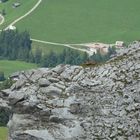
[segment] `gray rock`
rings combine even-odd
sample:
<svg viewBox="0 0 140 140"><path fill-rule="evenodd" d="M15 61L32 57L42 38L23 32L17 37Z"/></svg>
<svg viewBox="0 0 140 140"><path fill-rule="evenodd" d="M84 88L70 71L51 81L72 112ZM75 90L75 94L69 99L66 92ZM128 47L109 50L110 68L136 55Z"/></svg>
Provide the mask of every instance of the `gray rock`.
<svg viewBox="0 0 140 140"><path fill-rule="evenodd" d="M50 116L49 121L56 123L60 123L61 119L59 117L55 116Z"/></svg>
<svg viewBox="0 0 140 140"><path fill-rule="evenodd" d="M65 67L65 65L60 65L56 66L56 67L52 69L52 71L58 73L59 75L64 71Z"/></svg>
<svg viewBox="0 0 140 140"><path fill-rule="evenodd" d="M20 101L25 99L25 93L23 92L11 92L8 98L9 98L10 104L14 104L13 105L19 102Z"/></svg>
<svg viewBox="0 0 140 140"><path fill-rule="evenodd" d="M70 105L70 110L69 110L72 114L76 114L80 113L81 109L81 106L80 105L82 104L78 103L74 103Z"/></svg>
<svg viewBox="0 0 140 140"><path fill-rule="evenodd" d="M4 109L9 108L10 108L9 103L9 102L0 98L0 108L6 108Z"/></svg>
<svg viewBox="0 0 140 140"><path fill-rule="evenodd" d="M40 92L49 96L59 96L62 92L62 90L56 87L52 86L47 86L49 87L46 87L42 88L44 87L40 88Z"/></svg>
<svg viewBox="0 0 140 140"><path fill-rule="evenodd" d="M51 83L55 83L59 82L59 79L57 78L48 78L48 79Z"/></svg>
<svg viewBox="0 0 140 140"><path fill-rule="evenodd" d="M134 44L130 44L131 48L125 48L118 52L115 57L108 62L94 67L83 68L79 66L61 65L54 68L43 68L35 70L31 70L20 73L17 75L19 79L10 89L4 90L0 93L0 108L7 108L13 111L8 124L9 130L9 139L17 140L21 140L25 139L30 140L95 140L99 139L108 140L122 140L126 139L131 140L139 140L140 136L140 85L140 73L139 69L140 63L140 42L135 42Z"/></svg>
<svg viewBox="0 0 140 140"><path fill-rule="evenodd" d="M39 79L39 83L38 81L40 87L46 87L50 85L51 83L51 82L44 78Z"/></svg>

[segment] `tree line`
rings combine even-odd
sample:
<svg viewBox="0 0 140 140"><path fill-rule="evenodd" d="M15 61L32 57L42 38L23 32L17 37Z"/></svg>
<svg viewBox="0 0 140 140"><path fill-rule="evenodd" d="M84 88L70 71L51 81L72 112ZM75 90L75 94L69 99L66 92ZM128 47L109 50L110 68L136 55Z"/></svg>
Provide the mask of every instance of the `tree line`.
<svg viewBox="0 0 140 140"><path fill-rule="evenodd" d="M96 54L95 52L92 56L91 55L89 59L92 61L94 61L98 63L105 62L109 60L111 58L116 54L116 49L113 45L113 47L109 47L108 49L108 53L104 54L102 54L98 49Z"/></svg>
<svg viewBox="0 0 140 140"><path fill-rule="evenodd" d="M7 2L9 0L0 0L2 2Z"/></svg>
<svg viewBox="0 0 140 140"><path fill-rule="evenodd" d="M20 60L28 62L35 63L42 67L53 67L59 64L64 64L79 65L86 62L91 61L100 62L104 62L110 59L111 55L116 53L114 52L116 52L114 47L109 49L108 53L103 55L99 52L101 51L97 51L97 53L89 57L85 51L85 53L81 53L78 51L68 48L63 50L62 53L60 53L58 54L53 51L51 51L48 53L44 54L41 49L37 48L34 53L32 50L32 42L30 39L30 35L27 31L21 32L17 31L19 30L12 31L14 30L8 30L6 31L2 31L0 34L0 59L16 60ZM6 78L4 78L3 72L0 72L0 79L1 81Z"/></svg>
<svg viewBox="0 0 140 140"><path fill-rule="evenodd" d="M58 54L52 51L46 54L43 54L41 49L36 49L34 53L32 50L32 46L31 48L32 42L30 39L30 36L28 32L27 31L21 32L20 33L17 29L16 31L10 30L6 30L8 31L2 31L0 34L0 59L17 60L23 60L23 61L35 63L41 66L48 67L52 67L57 65L61 63L66 64L70 64L74 65L79 64L85 61L88 57L89 56L85 53L83 54L78 51L77 51L70 49L64 49L62 53Z"/></svg>
<svg viewBox="0 0 140 140"><path fill-rule="evenodd" d="M59 64L64 64L79 65L84 62L88 59L88 57L87 53L81 53L78 51L73 50L73 49L68 48L66 49L65 49L62 51L63 52L58 54L53 51L51 51L47 54L42 55L42 50L38 49L37 48L32 58L32 62L35 63L36 63L43 67L53 67Z"/></svg>
<svg viewBox="0 0 140 140"><path fill-rule="evenodd" d="M20 59L18 60L23 60L28 61L29 59L29 55L31 48L31 42L29 33L26 31L20 33L16 30L17 31L8 30L6 31L2 31L0 35L0 58L2 59L15 60Z"/></svg>

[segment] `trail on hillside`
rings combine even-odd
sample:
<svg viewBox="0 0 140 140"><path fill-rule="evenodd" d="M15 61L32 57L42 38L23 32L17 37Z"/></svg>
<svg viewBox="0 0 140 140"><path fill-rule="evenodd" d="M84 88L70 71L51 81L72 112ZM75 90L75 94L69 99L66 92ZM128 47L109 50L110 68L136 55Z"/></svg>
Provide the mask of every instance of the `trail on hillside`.
<svg viewBox="0 0 140 140"><path fill-rule="evenodd" d="M91 52L86 49L77 48L72 46L73 45L84 45L87 43L81 44L64 44L52 42L39 40L37 39L30 39L33 41L46 44L55 45L59 46L63 46L73 49L84 52L89 53L87 54L91 55ZM42 1L43 0L38 0L38 1L34 6L32 9L30 9L27 13L20 17L15 20L4 29L6 30L11 26L12 26L24 18L29 15L39 6Z"/></svg>
<svg viewBox="0 0 140 140"><path fill-rule="evenodd" d="M26 14L13 21L10 25L9 25L4 29L6 30L10 27L8 26L12 26L24 18L30 14L39 6L42 1L43 0L38 0L38 1L34 6L33 8L29 10Z"/></svg>
<svg viewBox="0 0 140 140"><path fill-rule="evenodd" d="M4 22L4 18L0 13L0 24L1 26Z"/></svg>
<svg viewBox="0 0 140 140"><path fill-rule="evenodd" d="M89 53L87 54L92 55L91 52L86 49L77 48L72 46L73 45L85 45L83 44L64 44L52 42L45 41L34 39L30 39L35 42L47 44L52 45L63 46L73 49L84 52Z"/></svg>

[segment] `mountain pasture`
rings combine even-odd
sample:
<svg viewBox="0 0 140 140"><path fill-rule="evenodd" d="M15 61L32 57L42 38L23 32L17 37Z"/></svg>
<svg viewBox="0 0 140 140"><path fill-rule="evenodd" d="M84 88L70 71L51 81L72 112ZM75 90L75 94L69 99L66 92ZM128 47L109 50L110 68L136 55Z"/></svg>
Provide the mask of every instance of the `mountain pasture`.
<svg viewBox="0 0 140 140"><path fill-rule="evenodd" d="M7 140L8 138L7 139L8 131L6 127L0 127L0 140Z"/></svg>
<svg viewBox="0 0 140 140"><path fill-rule="evenodd" d="M11 23L18 18L22 16L26 13L35 5L38 0L25 0L27 1L23 0L18 0L19 3L20 5L21 6L14 8L13 5L16 1L17 2L16 0L8 0L8 1L4 3L0 3L0 12L2 12L4 10L5 15L4 16L5 20L3 24L1 26L0 24L0 29L4 29Z"/></svg>
<svg viewBox="0 0 140 140"><path fill-rule="evenodd" d="M12 61L4 60L0 60L0 71L3 71L4 72L6 77L7 77L11 74L17 71L27 70L28 69L36 68L38 67L34 64L21 61Z"/></svg>
<svg viewBox="0 0 140 140"><path fill-rule="evenodd" d="M126 42L130 42L131 41L140 39L140 28L139 30L140 22L140 7L139 9L140 1L138 0L116 0L118 1L112 0L42 0L41 4L39 5L37 9L24 19L18 22L16 25L20 30L28 30L31 34L32 38L47 41L63 43L77 43L98 42L113 43L118 40L122 40Z"/></svg>

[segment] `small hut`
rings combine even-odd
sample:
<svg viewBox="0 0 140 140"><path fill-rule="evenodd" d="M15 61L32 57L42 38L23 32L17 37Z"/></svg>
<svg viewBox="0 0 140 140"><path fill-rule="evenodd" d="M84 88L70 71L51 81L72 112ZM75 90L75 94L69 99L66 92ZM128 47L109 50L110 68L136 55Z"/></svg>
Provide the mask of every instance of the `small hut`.
<svg viewBox="0 0 140 140"><path fill-rule="evenodd" d="M16 2L11 5L13 6L11 7L16 8L20 6L20 3L18 2Z"/></svg>

